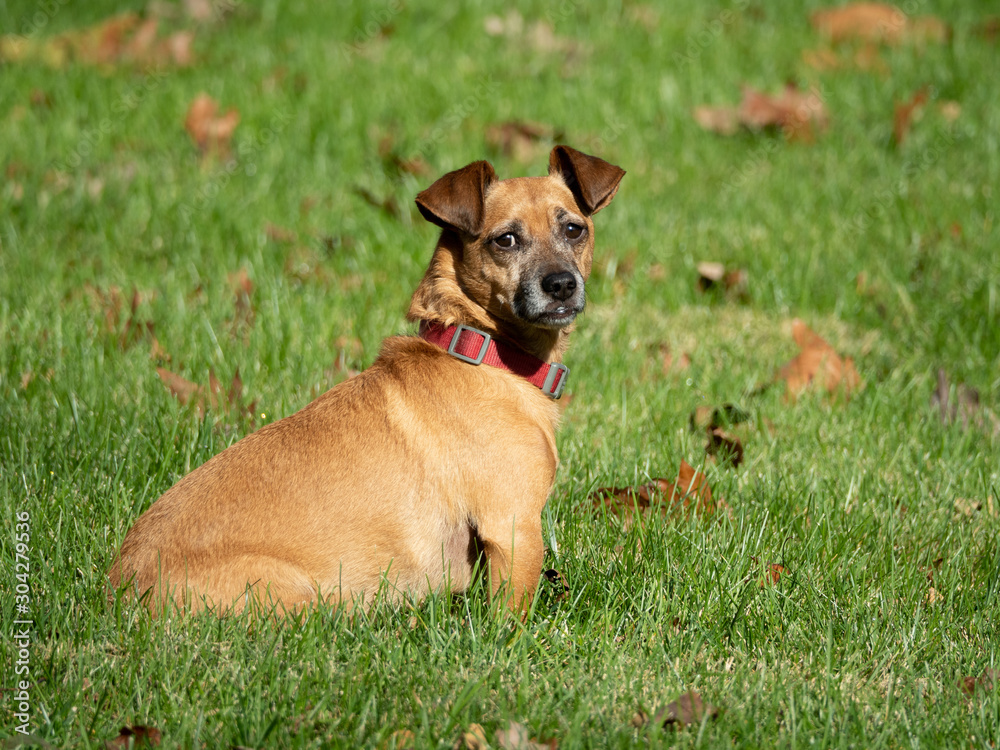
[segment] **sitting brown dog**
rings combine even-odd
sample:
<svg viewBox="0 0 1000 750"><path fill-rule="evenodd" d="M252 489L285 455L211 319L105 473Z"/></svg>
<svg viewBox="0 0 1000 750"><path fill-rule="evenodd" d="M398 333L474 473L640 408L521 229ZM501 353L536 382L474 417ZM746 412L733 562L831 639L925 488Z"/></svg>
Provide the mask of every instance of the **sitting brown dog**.
<svg viewBox="0 0 1000 750"><path fill-rule="evenodd" d="M444 176L416 197L422 216L443 228L429 267L409 306L408 319L420 322L420 337L390 337L369 369L325 393L301 411L250 434L180 480L135 521L109 571L110 584L141 595L155 614L172 601L187 612L209 606L221 611L240 611L251 597L292 609L318 601L369 602L379 592L418 599L432 590L465 591L483 555L494 599L519 612L527 609L537 585L544 556L540 515L553 484L557 461L555 430L561 413L556 403L569 371L560 363L574 319L584 308L584 285L591 269L594 244L592 216L611 201L625 172L612 164L559 145L550 154L548 176L498 180L489 162L479 161Z"/></svg>

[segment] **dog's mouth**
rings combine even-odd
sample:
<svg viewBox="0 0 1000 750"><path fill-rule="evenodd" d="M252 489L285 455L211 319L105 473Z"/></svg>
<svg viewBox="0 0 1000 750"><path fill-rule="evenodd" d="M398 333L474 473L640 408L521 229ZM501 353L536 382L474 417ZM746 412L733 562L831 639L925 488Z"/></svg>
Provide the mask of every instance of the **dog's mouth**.
<svg viewBox="0 0 1000 750"><path fill-rule="evenodd" d="M536 318L534 322L539 325L547 327L561 328L570 325L582 310L574 306L560 305L555 305L540 313Z"/></svg>

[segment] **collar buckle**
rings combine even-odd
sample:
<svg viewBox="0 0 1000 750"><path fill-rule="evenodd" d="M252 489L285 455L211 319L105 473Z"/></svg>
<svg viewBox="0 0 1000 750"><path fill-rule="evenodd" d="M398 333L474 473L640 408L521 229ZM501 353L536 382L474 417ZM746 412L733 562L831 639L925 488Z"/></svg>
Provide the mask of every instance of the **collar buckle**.
<svg viewBox="0 0 1000 750"><path fill-rule="evenodd" d="M545 394L557 401L561 396L568 379L569 368L561 363L550 363L547 375L541 389Z"/></svg>
<svg viewBox="0 0 1000 750"><path fill-rule="evenodd" d="M458 359L474 365L480 365L487 354L490 343L492 339L491 335L485 332L463 324L457 325L447 350L448 353ZM470 356L462 353L457 350L461 336L466 331L470 332L483 338L478 354L475 356Z"/></svg>

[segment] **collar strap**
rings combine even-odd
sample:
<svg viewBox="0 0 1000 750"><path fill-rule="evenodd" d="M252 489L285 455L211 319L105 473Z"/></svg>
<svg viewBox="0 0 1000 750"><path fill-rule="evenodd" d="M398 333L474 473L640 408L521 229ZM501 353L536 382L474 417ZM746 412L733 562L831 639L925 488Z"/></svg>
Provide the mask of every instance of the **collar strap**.
<svg viewBox="0 0 1000 750"><path fill-rule="evenodd" d="M487 364L516 374L524 378L555 400L562 395L570 369L560 363L549 363L530 355L513 345L494 339L489 333L464 325L445 326L423 320L420 324L420 337L442 348L456 358L474 365Z"/></svg>

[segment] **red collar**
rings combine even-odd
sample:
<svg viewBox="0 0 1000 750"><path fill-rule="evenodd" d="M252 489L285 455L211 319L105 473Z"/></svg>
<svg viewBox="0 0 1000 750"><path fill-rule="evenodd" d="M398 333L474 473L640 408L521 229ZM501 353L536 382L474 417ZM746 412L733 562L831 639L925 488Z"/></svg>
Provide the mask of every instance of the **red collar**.
<svg viewBox="0 0 1000 750"><path fill-rule="evenodd" d="M420 337L442 348L458 359L476 365L484 363L514 373L524 378L555 400L562 395L569 371L562 363L548 363L525 352L513 345L494 339L486 332L462 324L445 327L441 324L422 321L420 325Z"/></svg>

